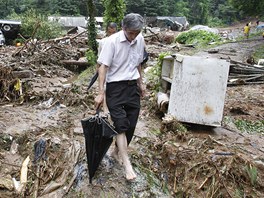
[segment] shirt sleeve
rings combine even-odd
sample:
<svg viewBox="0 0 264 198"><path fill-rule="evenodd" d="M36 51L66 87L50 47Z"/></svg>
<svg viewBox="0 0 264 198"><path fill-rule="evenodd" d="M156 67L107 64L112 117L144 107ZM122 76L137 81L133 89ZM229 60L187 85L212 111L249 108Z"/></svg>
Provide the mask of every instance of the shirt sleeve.
<svg viewBox="0 0 264 198"><path fill-rule="evenodd" d="M144 55L145 43L143 35L141 33L140 38L140 56L139 63L142 63L144 58Z"/></svg>
<svg viewBox="0 0 264 198"><path fill-rule="evenodd" d="M103 44L103 46L98 58L97 62L100 64L103 64L109 67L111 66L114 54L115 49L114 44L111 40L112 39L106 39Z"/></svg>
<svg viewBox="0 0 264 198"><path fill-rule="evenodd" d="M101 39L98 43L98 56L99 58L100 53L102 49L103 44Z"/></svg>

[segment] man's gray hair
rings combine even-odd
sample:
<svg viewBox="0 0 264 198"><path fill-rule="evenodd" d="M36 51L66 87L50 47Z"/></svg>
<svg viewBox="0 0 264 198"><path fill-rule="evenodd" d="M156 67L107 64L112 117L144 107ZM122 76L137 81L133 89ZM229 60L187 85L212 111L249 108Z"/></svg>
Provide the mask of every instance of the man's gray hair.
<svg viewBox="0 0 264 198"><path fill-rule="evenodd" d="M133 30L141 30L143 28L143 24L144 22L143 18L140 14L134 13L129 13L131 14L127 14L124 18L122 22L122 27L126 29Z"/></svg>

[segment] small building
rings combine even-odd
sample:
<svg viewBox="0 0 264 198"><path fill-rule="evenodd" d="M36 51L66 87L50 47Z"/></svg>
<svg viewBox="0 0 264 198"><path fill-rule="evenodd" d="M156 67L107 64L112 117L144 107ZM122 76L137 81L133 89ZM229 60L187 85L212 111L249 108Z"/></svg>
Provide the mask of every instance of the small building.
<svg viewBox="0 0 264 198"><path fill-rule="evenodd" d="M146 26L153 27L158 27L164 29L169 29L175 31L181 31L186 30L189 26L189 24L186 18L187 17L182 17L164 16L159 16L155 17L147 17L145 18L146 24Z"/></svg>
<svg viewBox="0 0 264 198"><path fill-rule="evenodd" d="M76 17L58 16L49 16L48 19L49 21L56 22L60 24L65 28L67 29L71 29L77 27L87 28L88 18L83 16ZM95 17L95 18L98 28L102 27L103 21L103 17Z"/></svg>

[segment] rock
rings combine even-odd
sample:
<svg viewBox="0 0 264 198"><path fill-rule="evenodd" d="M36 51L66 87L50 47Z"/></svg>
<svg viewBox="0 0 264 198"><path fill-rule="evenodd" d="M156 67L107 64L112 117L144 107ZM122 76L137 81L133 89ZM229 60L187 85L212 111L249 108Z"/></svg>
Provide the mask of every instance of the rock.
<svg viewBox="0 0 264 198"><path fill-rule="evenodd" d="M11 176L9 175L5 176L1 176L0 184L0 188L7 189L11 191L14 189L14 188Z"/></svg>
<svg viewBox="0 0 264 198"><path fill-rule="evenodd" d="M32 71L28 70L24 70L22 71L12 71L12 75L16 78L22 79L25 78L33 78L34 77L34 73Z"/></svg>

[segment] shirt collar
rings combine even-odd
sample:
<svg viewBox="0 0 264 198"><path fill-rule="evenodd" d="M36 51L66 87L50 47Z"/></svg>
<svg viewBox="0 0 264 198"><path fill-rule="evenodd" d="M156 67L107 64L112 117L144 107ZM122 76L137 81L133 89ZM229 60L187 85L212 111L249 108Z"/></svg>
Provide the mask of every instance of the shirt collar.
<svg viewBox="0 0 264 198"><path fill-rule="evenodd" d="M127 41L125 34L123 30L121 30L120 35L120 42L124 42Z"/></svg>
<svg viewBox="0 0 264 198"><path fill-rule="evenodd" d="M127 39L123 30L121 30L120 35L120 42L127 42L125 41L129 42ZM132 45L136 43L137 41L137 36L130 44Z"/></svg>

